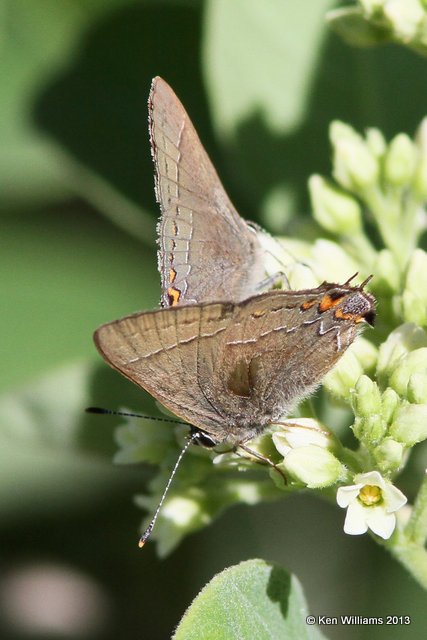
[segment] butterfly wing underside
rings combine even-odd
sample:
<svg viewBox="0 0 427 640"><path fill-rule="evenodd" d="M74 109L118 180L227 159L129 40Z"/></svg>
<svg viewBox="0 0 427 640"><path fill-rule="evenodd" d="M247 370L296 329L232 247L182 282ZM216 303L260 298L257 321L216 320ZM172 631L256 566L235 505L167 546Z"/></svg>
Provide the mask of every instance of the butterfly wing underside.
<svg viewBox="0 0 427 640"><path fill-rule="evenodd" d="M215 361L217 338L228 326L233 308L232 304L212 304L203 306L187 306L136 314L101 326L95 333L94 340L99 351L108 364L158 399L163 405L180 417L194 425L214 434L218 426L225 419L217 411L214 404L207 399L200 385L200 375L198 363L200 349L202 349L206 360L207 354L211 353L211 363Z"/></svg>
<svg viewBox="0 0 427 640"><path fill-rule="evenodd" d="M317 387L323 377L333 366L356 336L360 327L357 320L344 320L336 318L334 306L319 314L319 304L322 300L324 288L320 287L309 291L294 292L286 291L270 292L253 297L235 306L232 320L221 337L221 346L217 354L214 368L207 385L211 357L207 358L205 371L204 352L199 357L200 379L204 394L211 402L215 402L219 413L228 416L228 424L243 429L248 426L265 425L289 412L299 400L305 397ZM353 293L350 289L348 293L343 295L343 303Z"/></svg>
<svg viewBox="0 0 427 640"><path fill-rule="evenodd" d="M162 306L170 306L183 302L203 302L217 300L242 300L256 293L256 287L264 279L263 252L256 231L241 218L230 201L212 164L183 106L167 83L158 77L153 80L149 101L151 143L156 175L156 193L161 209L161 218L158 226L159 246L158 257L162 291Z"/></svg>
<svg viewBox="0 0 427 640"><path fill-rule="evenodd" d="M354 340L365 318L372 324L375 311L375 300L359 288L325 283L316 289L301 291L275 291L258 295L240 303L211 303L179 306L161 310L136 314L102 326L95 332L95 342L100 353L109 364L129 379L150 393L175 414L211 435L216 441L243 442L262 430L267 424L282 417L300 400L312 391Z"/></svg>

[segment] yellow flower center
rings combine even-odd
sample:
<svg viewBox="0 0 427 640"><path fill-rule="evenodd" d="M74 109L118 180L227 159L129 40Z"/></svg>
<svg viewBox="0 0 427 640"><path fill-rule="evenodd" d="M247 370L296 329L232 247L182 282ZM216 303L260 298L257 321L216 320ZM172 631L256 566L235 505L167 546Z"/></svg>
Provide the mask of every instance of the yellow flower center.
<svg viewBox="0 0 427 640"><path fill-rule="evenodd" d="M382 501L382 493L380 487L373 485L365 485L360 491L358 497L364 506L371 506L376 505Z"/></svg>

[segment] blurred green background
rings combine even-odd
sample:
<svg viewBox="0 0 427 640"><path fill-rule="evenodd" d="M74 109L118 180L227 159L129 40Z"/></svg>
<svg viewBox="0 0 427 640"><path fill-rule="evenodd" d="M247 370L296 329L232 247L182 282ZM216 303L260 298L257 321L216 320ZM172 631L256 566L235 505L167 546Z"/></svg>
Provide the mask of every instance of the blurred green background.
<svg viewBox="0 0 427 640"><path fill-rule="evenodd" d="M412 627L323 627L327 638L424 638L427 619L424 593L386 553L365 537L349 537L342 534L343 512L308 496L296 496L275 504L233 508L208 529L187 539L167 560L159 561L151 544L141 553L136 545L141 513L132 503L133 494L142 491L151 469L112 466L114 418L84 415L85 406L127 407L156 415L155 403L101 362L92 343L92 332L99 324L159 303L155 248L156 207L148 137L146 103L152 76L161 75L170 83L186 107L234 203L245 218L257 220L274 233L311 233L306 182L311 172L330 172L327 126L332 119L341 118L359 129L377 125L388 137L402 130L412 134L427 110L426 60L398 47L356 51L341 42L324 24L324 11L338 5L330 0L137 1L125 0L1 0L0 5L2 64L0 74L0 298L1 302L0 455L0 636L5 639L36 638L168 638L187 606L207 580L224 567L252 557L263 557L296 572L305 589L311 613L330 615L412 615ZM420 456L405 478L405 490L411 496L423 471Z"/></svg>

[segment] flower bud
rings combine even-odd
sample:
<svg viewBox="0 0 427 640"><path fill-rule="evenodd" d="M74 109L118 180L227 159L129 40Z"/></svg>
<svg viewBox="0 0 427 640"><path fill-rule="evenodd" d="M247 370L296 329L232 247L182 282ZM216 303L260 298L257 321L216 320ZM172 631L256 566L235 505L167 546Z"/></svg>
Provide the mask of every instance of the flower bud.
<svg viewBox="0 0 427 640"><path fill-rule="evenodd" d="M385 389L382 395L382 408L381 415L386 425L390 424L393 418L394 414L396 410L400 404L400 399L398 395L392 388L389 387Z"/></svg>
<svg viewBox="0 0 427 640"><path fill-rule="evenodd" d="M427 117L424 117L421 122L417 130L415 138L415 142L418 148L419 154L419 158L415 173L413 184L413 190L422 201L427 197Z"/></svg>
<svg viewBox="0 0 427 640"><path fill-rule="evenodd" d="M377 160L368 147L361 136L355 132L352 128L338 121L334 121L330 128L330 136L334 149L333 170L333 174L336 180L345 188L356 192L363 191L367 188L371 187L378 181L379 173L379 168Z"/></svg>
<svg viewBox="0 0 427 640"><path fill-rule="evenodd" d="M427 374L427 347L422 347L424 348L417 349L400 358L397 362L393 371L390 376L389 381L390 386L402 397L406 397L408 384L410 377L416 373Z"/></svg>
<svg viewBox="0 0 427 640"><path fill-rule="evenodd" d="M283 465L290 475L310 488L322 488L334 484L345 477L346 469L335 456L326 449L315 445L309 445L290 450L284 459Z"/></svg>
<svg viewBox="0 0 427 640"><path fill-rule="evenodd" d="M372 450L372 452L379 468L383 473L387 473L398 470L402 466L405 450L405 448L403 444L389 437L382 440L382 442Z"/></svg>
<svg viewBox="0 0 427 640"><path fill-rule="evenodd" d="M427 155L427 117L424 117L421 121L416 132L415 141L418 147L422 154Z"/></svg>
<svg viewBox="0 0 427 640"><path fill-rule="evenodd" d="M312 175L309 180L309 188L314 217L319 224L329 232L344 235L360 234L362 229L361 218L361 210L357 201L353 198L329 183L319 175Z"/></svg>
<svg viewBox="0 0 427 640"><path fill-rule="evenodd" d="M385 157L384 168L385 179L391 184L398 187L404 186L411 182L414 175L417 159L417 151L415 146L411 139L405 134L402 133L395 136L390 143Z"/></svg>
<svg viewBox="0 0 427 640"><path fill-rule="evenodd" d="M272 439L277 450L284 458L291 449L309 445L313 445L333 451L337 449L338 442L333 433L328 430L322 425L315 420L310 418L297 418L293 419L286 419L286 422L276 431L272 435Z"/></svg>
<svg viewBox="0 0 427 640"><path fill-rule="evenodd" d="M405 320L421 325L427 325L427 289L425 286L425 276L427 272L427 253L421 249L416 249L413 253L407 270L406 283L402 298L402 304Z"/></svg>
<svg viewBox="0 0 427 640"><path fill-rule="evenodd" d="M385 153L387 148L387 144L383 134L379 129L373 127L366 130L366 143L372 153L378 158L382 158Z"/></svg>
<svg viewBox="0 0 427 640"><path fill-rule="evenodd" d="M414 179L412 185L413 190L420 200L425 200L427 197L427 155L422 155L419 159L415 171Z"/></svg>
<svg viewBox="0 0 427 640"><path fill-rule="evenodd" d="M315 276L313 269L306 265L295 261L294 263L286 267L286 274L291 290L303 290L317 287L319 284L319 280Z"/></svg>
<svg viewBox="0 0 427 640"><path fill-rule="evenodd" d="M384 5L384 15L399 38L406 42L417 36L417 31L425 15L424 10L419 0L388 0Z"/></svg>
<svg viewBox="0 0 427 640"><path fill-rule="evenodd" d="M382 406L381 395L377 384L365 375L361 375L356 383L355 392L352 397L352 402L355 413L361 417L370 417L374 414L380 414Z"/></svg>
<svg viewBox="0 0 427 640"><path fill-rule="evenodd" d="M157 423L149 420L141 424L141 421L133 417L127 417L124 424L116 428L115 433L115 441L120 446L113 459L114 463L119 464L132 464L146 462L153 464L159 464L176 444L174 430L167 424ZM122 413L130 410L126 408L121 408Z"/></svg>
<svg viewBox="0 0 427 640"><path fill-rule="evenodd" d="M387 429L387 426L379 413L377 413L365 418L358 416L356 417L352 428L354 434L357 439L365 444L368 448L379 443L386 433Z"/></svg>
<svg viewBox="0 0 427 640"><path fill-rule="evenodd" d="M397 411L393 422L389 429L390 437L407 446L411 446L427 438L427 405L423 404L409 404L400 407Z"/></svg>
<svg viewBox="0 0 427 640"><path fill-rule="evenodd" d="M363 337L359 337L347 350L333 369L325 377L323 381L324 387L333 395L338 398L348 401L351 393L354 389L359 378L364 372L374 369L377 358L377 350L375 346Z"/></svg>
<svg viewBox="0 0 427 640"><path fill-rule="evenodd" d="M409 402L416 404L420 404L427 403L427 373L415 373L410 376L407 387L407 398Z"/></svg>
<svg viewBox="0 0 427 640"><path fill-rule="evenodd" d="M354 389L358 379L363 373L363 369L353 349L350 347L340 359L336 366L323 378L323 385L327 391L337 398L348 401L351 393Z"/></svg>
<svg viewBox="0 0 427 640"><path fill-rule="evenodd" d="M316 265L316 273L318 273L320 278L330 282L335 282L337 275L337 264L340 264L340 280L344 281L354 275L361 266L356 262L342 249L340 245L332 241L324 239L316 240L312 248L312 258Z"/></svg>
<svg viewBox="0 0 427 640"><path fill-rule="evenodd" d="M376 293L389 296L398 292L400 288L400 274L396 259L390 250L384 249L377 254L377 259L372 269L373 273L375 273L375 289Z"/></svg>
<svg viewBox="0 0 427 640"><path fill-rule="evenodd" d="M421 328L412 323L405 323L390 333L386 341L380 346L377 367L377 372L378 378L387 384L388 379L401 357L414 350L423 347L427 347L427 333Z"/></svg>

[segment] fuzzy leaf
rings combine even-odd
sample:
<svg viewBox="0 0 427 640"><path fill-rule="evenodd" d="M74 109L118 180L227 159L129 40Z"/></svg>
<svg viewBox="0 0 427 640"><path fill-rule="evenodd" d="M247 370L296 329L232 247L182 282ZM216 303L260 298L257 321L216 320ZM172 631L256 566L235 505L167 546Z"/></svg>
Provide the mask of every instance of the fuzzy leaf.
<svg viewBox="0 0 427 640"><path fill-rule="evenodd" d="M254 559L226 569L211 580L196 598L185 614L174 636L174 640L195 640L201 638L205 640L250 640L293 639L304 640L319 639L323 637L316 627L310 626L306 624L307 608L301 586L296 578L290 575L283 569L267 563L259 559Z"/></svg>

